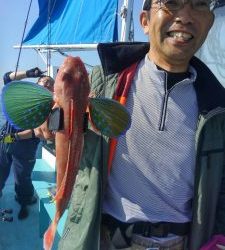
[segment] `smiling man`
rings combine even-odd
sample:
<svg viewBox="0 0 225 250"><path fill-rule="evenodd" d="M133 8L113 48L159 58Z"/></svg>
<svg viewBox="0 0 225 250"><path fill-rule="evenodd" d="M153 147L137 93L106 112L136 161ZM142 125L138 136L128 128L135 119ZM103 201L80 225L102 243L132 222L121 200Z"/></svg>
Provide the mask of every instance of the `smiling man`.
<svg viewBox="0 0 225 250"><path fill-rule="evenodd" d="M141 13L140 21L145 33L148 34L151 41L151 47L149 53L149 59L153 61L156 65L160 66L165 70L172 72L186 72L188 68L190 60L195 53L203 43L213 23L214 15L210 10L212 3L208 0L194 0L190 2L185 1L185 3L180 0L163 0L161 1L153 1L150 9Z"/></svg>
<svg viewBox="0 0 225 250"><path fill-rule="evenodd" d="M98 51L103 67L95 67L90 75L92 92L99 96L115 98L125 105L131 116L131 128L115 142L109 139L96 134L91 130L86 131L84 149L79 174L76 180L66 225L59 247L60 250L110 250L115 249L144 250L148 249L169 250L198 250L216 234L225 234L225 171L224 167L225 125L225 90L205 64L193 56L204 41L214 21L213 9L215 4L214 0L144 0L143 9L140 15L140 20L144 33L149 37L150 43L129 43L99 44Z"/></svg>

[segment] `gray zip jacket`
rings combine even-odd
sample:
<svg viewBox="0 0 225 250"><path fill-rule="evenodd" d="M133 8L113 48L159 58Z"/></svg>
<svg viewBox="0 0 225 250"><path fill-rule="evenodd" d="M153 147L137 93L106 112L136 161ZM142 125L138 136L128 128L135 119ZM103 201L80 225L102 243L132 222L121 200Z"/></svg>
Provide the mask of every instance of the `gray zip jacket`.
<svg viewBox="0 0 225 250"><path fill-rule="evenodd" d="M197 79L194 85L196 90L199 113L198 127L196 133L196 166L195 181L193 203L193 217L188 250L199 250L201 246L207 242L214 234L225 234L225 154L224 150L225 146L225 90L212 73L200 60L194 57L190 62L197 72ZM60 241L58 250L100 250L100 232L102 199L107 181L107 163L109 146L108 144L109 138L97 135L89 125L89 129L85 135L85 142L79 171L73 191L70 204L68 216L62 237ZM90 76L91 88L97 96L101 96L112 97L116 87L119 73L134 63L140 61L149 50L149 44L145 43L115 43L113 44L99 44L98 49L99 55L102 63L102 67L95 67Z"/></svg>

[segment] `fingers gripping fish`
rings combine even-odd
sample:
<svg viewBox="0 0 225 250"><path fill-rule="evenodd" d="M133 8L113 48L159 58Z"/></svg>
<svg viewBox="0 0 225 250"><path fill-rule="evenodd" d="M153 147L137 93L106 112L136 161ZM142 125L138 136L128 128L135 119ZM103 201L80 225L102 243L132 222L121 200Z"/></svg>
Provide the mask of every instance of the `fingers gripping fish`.
<svg viewBox="0 0 225 250"><path fill-rule="evenodd" d="M56 213L54 219L46 232L44 236L44 250L51 250L57 226L60 219L68 205L70 199L78 168L82 152L83 144L83 131L84 115L88 104L89 86L88 75L84 65L79 57L67 57L60 68L56 78L54 89L54 101L58 107L62 108L64 122L62 130L56 132L56 158L57 180L57 186L56 195L54 199L56 203Z"/></svg>

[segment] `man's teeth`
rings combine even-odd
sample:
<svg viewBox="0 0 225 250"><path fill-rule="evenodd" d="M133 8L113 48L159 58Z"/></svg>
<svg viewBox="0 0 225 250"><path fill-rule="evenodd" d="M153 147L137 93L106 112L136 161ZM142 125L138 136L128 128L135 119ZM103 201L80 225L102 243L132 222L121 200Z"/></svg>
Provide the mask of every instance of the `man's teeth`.
<svg viewBox="0 0 225 250"><path fill-rule="evenodd" d="M185 40L188 40L192 38L192 35L188 34L189 33L179 32L170 32L169 35L171 37L177 38L181 38Z"/></svg>

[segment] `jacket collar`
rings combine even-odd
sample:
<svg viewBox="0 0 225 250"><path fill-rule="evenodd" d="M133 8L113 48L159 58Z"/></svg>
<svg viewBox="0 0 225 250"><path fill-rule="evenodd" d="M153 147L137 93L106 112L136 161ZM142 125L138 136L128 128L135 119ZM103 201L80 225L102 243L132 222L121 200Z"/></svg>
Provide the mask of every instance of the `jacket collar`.
<svg viewBox="0 0 225 250"><path fill-rule="evenodd" d="M105 75L106 74L107 75L120 72L134 63L143 59L146 54L148 53L149 49L149 43L137 42L119 42L117 43L100 43L97 48L103 69Z"/></svg>
<svg viewBox="0 0 225 250"><path fill-rule="evenodd" d="M196 69L197 73L197 78L195 83L194 84L196 91L199 108L200 113L205 114L209 112L209 111L218 107L220 107L224 108L225 106L225 90L224 88L211 71L203 62L196 57L192 57L190 64Z"/></svg>
<svg viewBox="0 0 225 250"><path fill-rule="evenodd" d="M98 51L99 55L102 65L105 76L106 75L117 73L119 73L134 63L143 59L146 54L149 50L149 43L139 42L120 42L116 43L100 43L98 46ZM208 113L211 110L218 107L225 107L225 89L206 65L200 60L196 57L193 57L189 63L196 69L197 73L197 78L194 84L198 101L199 113L204 114Z"/></svg>

